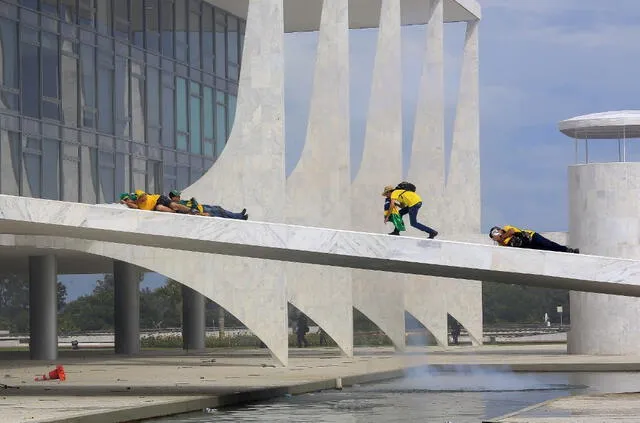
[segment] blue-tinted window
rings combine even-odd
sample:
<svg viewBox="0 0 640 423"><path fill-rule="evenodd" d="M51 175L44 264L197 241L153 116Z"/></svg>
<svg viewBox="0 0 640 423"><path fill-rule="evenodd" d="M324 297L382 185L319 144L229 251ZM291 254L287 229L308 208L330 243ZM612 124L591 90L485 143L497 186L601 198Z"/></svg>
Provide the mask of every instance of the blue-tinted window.
<svg viewBox="0 0 640 423"><path fill-rule="evenodd" d="M198 13L190 12L189 17L189 61L192 67L200 68L200 53L201 49L200 42L200 14Z"/></svg>
<svg viewBox="0 0 640 423"><path fill-rule="evenodd" d="M125 177L128 173L128 169L126 169L127 163L127 156L124 154L116 153L115 158L115 192L118 193L126 192L130 192L131 188L127 183L127 181Z"/></svg>
<svg viewBox="0 0 640 423"><path fill-rule="evenodd" d="M144 7L143 0L133 0L130 2L131 10L131 22L133 37L133 44L141 49L144 48Z"/></svg>
<svg viewBox="0 0 640 423"><path fill-rule="evenodd" d="M130 30L130 21L129 14L130 12L129 7L128 0L113 0L114 2L113 6L114 12L114 34L117 38L124 39L128 39Z"/></svg>
<svg viewBox="0 0 640 423"><path fill-rule="evenodd" d="M39 49L36 45L22 43L21 47L22 85L22 113L27 116L40 118L40 94Z"/></svg>
<svg viewBox="0 0 640 423"><path fill-rule="evenodd" d="M187 89L187 83L185 79L181 78L176 78L176 118L177 116L176 128L178 133L177 138L177 148L180 150L187 150L188 146L188 143L186 135L188 129L187 108L188 110L187 101L188 96Z"/></svg>
<svg viewBox="0 0 640 423"><path fill-rule="evenodd" d="M227 65L226 60L227 56L226 51L226 30L225 26L216 23L215 28L216 28L215 39L215 58L216 68L215 66L216 75L223 78L226 77L226 71ZM218 11L215 12L218 14Z"/></svg>
<svg viewBox="0 0 640 423"><path fill-rule="evenodd" d="M188 23L187 22L187 11L188 1L180 0L174 4L175 16L175 58L182 62L186 62L188 49L187 40Z"/></svg>
<svg viewBox="0 0 640 423"><path fill-rule="evenodd" d="M161 14L160 18L161 28L161 33L162 55L169 57L173 57L174 53L174 23L173 21L174 17L173 0L161 0Z"/></svg>
<svg viewBox="0 0 640 423"><path fill-rule="evenodd" d="M230 136L233 126L235 118L236 104L236 96L230 95L228 95L228 109L227 113L228 117L228 122L227 127L228 129L227 138Z"/></svg>
<svg viewBox="0 0 640 423"><path fill-rule="evenodd" d="M225 104L216 104L216 117L215 121L216 131L216 155L220 155L226 143L227 139L227 110Z"/></svg>
<svg viewBox="0 0 640 423"><path fill-rule="evenodd" d="M47 199L58 200L60 199L60 183L61 179L60 174L60 141L53 139L44 139L42 146L42 170L43 174L42 185L42 197Z"/></svg>
<svg viewBox="0 0 640 423"><path fill-rule="evenodd" d="M32 197L41 197L41 188L42 175L41 171L42 159L40 152L24 152L24 162L27 175L28 190Z"/></svg>
<svg viewBox="0 0 640 423"><path fill-rule="evenodd" d="M111 35L113 26L112 19L112 10L111 6L112 4L111 0L97 0L96 6L97 6L96 20L96 24L98 31L102 33L107 35Z"/></svg>
<svg viewBox="0 0 640 423"><path fill-rule="evenodd" d="M201 115L200 117L201 109L201 99L196 96L191 96L190 113L190 131L191 153L196 154L201 154L202 141L201 136Z"/></svg>
<svg viewBox="0 0 640 423"><path fill-rule="evenodd" d="M202 22L202 69L207 72L213 73L214 69L214 22L213 9L206 4L203 5Z"/></svg>
<svg viewBox="0 0 640 423"><path fill-rule="evenodd" d="M82 44L80 47L81 69L82 79L81 87L82 95L82 106L95 107L95 52L94 48L88 45Z"/></svg>
<svg viewBox="0 0 640 423"><path fill-rule="evenodd" d="M43 71L42 76L42 93L44 97L59 99L59 63L58 40L58 36L46 32L42 32L42 47L41 51L42 67Z"/></svg>
<svg viewBox="0 0 640 423"><path fill-rule="evenodd" d="M98 67L98 129L103 132L113 134L114 129L113 102L113 81L114 73L112 69L105 67Z"/></svg>
<svg viewBox="0 0 640 423"><path fill-rule="evenodd" d="M146 47L149 51L159 52L160 50L159 16L159 11L158 0L144 0L145 2L144 8L145 14Z"/></svg>
<svg viewBox="0 0 640 423"><path fill-rule="evenodd" d="M215 135L214 133L213 94L213 89L209 87L203 87L203 102L204 100L203 108L204 130L204 138L214 139Z"/></svg>
<svg viewBox="0 0 640 423"><path fill-rule="evenodd" d="M2 78L0 81L0 85L5 88L19 88L18 57L17 53L18 41L18 29L17 24L6 19L0 18L0 50L2 62L1 73Z"/></svg>
<svg viewBox="0 0 640 423"><path fill-rule="evenodd" d="M147 112L148 124L154 126L159 126L160 122L160 78L158 69L148 66L147 69Z"/></svg>
<svg viewBox="0 0 640 423"><path fill-rule="evenodd" d="M174 91L172 88L164 86L162 94L162 144L167 147L175 148L175 139L174 116Z"/></svg>

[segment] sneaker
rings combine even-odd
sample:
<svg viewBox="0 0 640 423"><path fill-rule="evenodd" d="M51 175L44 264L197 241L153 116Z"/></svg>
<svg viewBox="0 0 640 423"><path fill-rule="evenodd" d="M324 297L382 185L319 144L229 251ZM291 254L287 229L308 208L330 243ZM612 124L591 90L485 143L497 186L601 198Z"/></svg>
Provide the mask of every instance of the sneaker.
<svg viewBox="0 0 640 423"><path fill-rule="evenodd" d="M244 208L243 209L241 212L241 214L245 215L247 214L247 210L248 209Z"/></svg>
<svg viewBox="0 0 640 423"><path fill-rule="evenodd" d="M569 248L569 252L572 253L576 254L580 254L580 252L578 248Z"/></svg>
<svg viewBox="0 0 640 423"><path fill-rule="evenodd" d="M395 230L391 232L387 235L393 235L398 236L401 234L397 231Z"/></svg>
<svg viewBox="0 0 640 423"><path fill-rule="evenodd" d="M244 214L243 219L244 220L248 220L248 216L249 218L248 214Z"/></svg>
<svg viewBox="0 0 640 423"><path fill-rule="evenodd" d="M433 232L429 234L429 239L432 239L436 237L437 235L438 237L438 233L437 231L433 231Z"/></svg>

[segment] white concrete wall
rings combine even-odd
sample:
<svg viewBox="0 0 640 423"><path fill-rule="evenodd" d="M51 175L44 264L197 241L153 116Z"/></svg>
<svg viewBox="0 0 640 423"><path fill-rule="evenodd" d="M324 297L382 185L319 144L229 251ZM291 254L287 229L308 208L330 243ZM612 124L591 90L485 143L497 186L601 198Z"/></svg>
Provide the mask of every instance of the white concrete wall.
<svg viewBox="0 0 640 423"><path fill-rule="evenodd" d="M640 251L640 163L599 163L571 166L569 170L570 224L569 238L571 246L580 248L582 254L593 254L633 259L640 259ZM640 348L640 333L637 328L640 317L640 299L590 293L570 292L571 314L571 330L568 336L568 352L575 354L590 354L637 355Z"/></svg>
<svg viewBox="0 0 640 423"><path fill-rule="evenodd" d="M480 174L479 117L479 82L478 31L479 21L466 22L466 29L456 114L454 123L452 145L448 176L445 189L445 200L448 205L446 213L440 216L445 218L447 233L481 233L481 197ZM466 328L474 344L481 344L483 337L482 286L481 281L468 284L458 280L449 280L447 294L447 311Z"/></svg>
<svg viewBox="0 0 640 423"><path fill-rule="evenodd" d="M407 173L408 180L416 184L418 193L422 196L424 202L417 220L431 227L442 232L442 217L445 212L444 194L445 172L444 137L444 65L443 0L430 0L430 17L427 24L427 32L426 51L420 83L409 169ZM447 345L446 285L441 284L436 278L408 275L405 281L405 309L428 329L440 345ZM405 217L408 235L425 237L427 235L412 228Z"/></svg>
<svg viewBox="0 0 640 423"><path fill-rule="evenodd" d="M443 0L431 0L431 15L427 28L427 45L415 125L410 168L408 174L408 179L416 184L423 199L423 206L418 217L421 222L439 231L441 238L446 239L455 235L480 233L480 172L479 149L478 54L478 21L468 22L466 33L448 177L445 177L444 101ZM447 345L447 312L456 318L467 330L475 343L482 343L482 288L480 282L468 283L451 279L431 278L425 283L424 277L408 276L405 285L406 309L431 332L439 345ZM426 236L410 228L409 233L418 236Z"/></svg>
<svg viewBox="0 0 640 423"><path fill-rule="evenodd" d="M341 229L350 229L351 217L349 212L351 197L350 181L349 76L348 0L324 0L321 17L315 69L306 140L300 160L286 182L286 209L287 223ZM351 356L353 352L353 309L351 275L350 270L319 266L286 264L287 296L289 301L318 324L334 340L345 355Z"/></svg>
<svg viewBox="0 0 640 423"><path fill-rule="evenodd" d="M358 172L352 184L352 199L351 210L352 228L357 231L376 232L389 232L393 228L383 222L383 207L384 199L381 195L384 186L395 183L402 178L402 81L400 1L394 0L382 0L380 24L372 80L372 84L362 158ZM402 350L405 344L404 295L402 280L405 277L370 271L354 270L352 274L354 307L363 313L387 334L397 349Z"/></svg>

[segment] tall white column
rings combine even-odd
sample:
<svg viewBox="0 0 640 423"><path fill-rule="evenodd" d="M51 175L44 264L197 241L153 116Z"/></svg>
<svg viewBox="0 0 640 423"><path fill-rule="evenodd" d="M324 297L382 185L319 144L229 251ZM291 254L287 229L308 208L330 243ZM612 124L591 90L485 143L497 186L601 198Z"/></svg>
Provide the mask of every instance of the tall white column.
<svg viewBox="0 0 640 423"><path fill-rule="evenodd" d="M350 132L349 127L350 114L349 109L349 61L348 0L324 0L322 10L317 54L306 141L300 160L287 181L286 213L287 223L343 229L351 229L351 177L349 167ZM353 354L353 312L351 270L345 269L295 264L286 264L287 293L289 301L323 328L347 357Z"/></svg>
<svg viewBox="0 0 640 423"><path fill-rule="evenodd" d="M30 336L29 347L31 360L55 360L58 356L57 309L57 264L55 255L34 256L29 257L29 302Z"/></svg>
<svg viewBox="0 0 640 423"><path fill-rule="evenodd" d="M441 216L445 220L443 226L451 234L476 234L482 232L481 221L480 149L479 140L479 64L478 38L479 20L467 22L457 105L453 131L452 145L448 176L445 191L446 212ZM481 344L483 337L482 291L482 281L466 281L447 279L447 311L466 328L473 344Z"/></svg>
<svg viewBox="0 0 640 423"><path fill-rule="evenodd" d="M402 178L402 101L401 12L400 2L396 0L382 0L379 32L372 80L372 84L362 160L356 177L352 184L352 205L351 210L352 228L357 231L374 232L390 232L392 227L384 224L382 211L384 199L380 195L384 186L396 183ZM398 276L380 272L357 270L352 270L354 307L364 314L387 334L397 349L402 350L405 344L404 295L403 284L397 282Z"/></svg>
<svg viewBox="0 0 640 423"><path fill-rule="evenodd" d="M444 89L443 0L430 0L427 28L426 54L424 60L414 130L408 179L417 185L418 192L423 198L423 206L420 211L419 220L442 233L443 216L447 211L443 208L445 179L444 168ZM438 344L447 345L447 325L446 298L447 285L437 278L409 275L405 276L405 308L432 333ZM416 236L427 236L407 225L409 233Z"/></svg>
<svg viewBox="0 0 640 423"><path fill-rule="evenodd" d="M481 205L479 126L479 74L478 33L479 21L467 22L457 105L453 131L452 145L449 170L446 187L446 197L448 201L447 213L441 218L447 218L446 227L455 228L458 233L480 233Z"/></svg>
<svg viewBox="0 0 640 423"><path fill-rule="evenodd" d="M640 163L627 162L617 163L594 163L569 167L570 220L569 225L569 245L580 248L580 253L640 260L640 240L638 236L640 229ZM568 337L568 352L572 354L617 355L637 355L640 348L640 334L636 328L640 318L640 302L638 298L571 291L570 296L571 327Z"/></svg>
<svg viewBox="0 0 640 423"><path fill-rule="evenodd" d="M203 203L220 204L232 210L247 208L250 220L284 222L283 206L285 202L284 119L284 29L283 0L249 0L247 20L235 122L224 150L210 170L200 179L182 192L184 197L195 197ZM208 274L214 276L203 293L234 315L264 342L276 360L285 366L288 362L287 305L283 263L254 259L184 253L184 257L191 264L178 269L160 260L156 269L160 272L188 286L194 274Z"/></svg>

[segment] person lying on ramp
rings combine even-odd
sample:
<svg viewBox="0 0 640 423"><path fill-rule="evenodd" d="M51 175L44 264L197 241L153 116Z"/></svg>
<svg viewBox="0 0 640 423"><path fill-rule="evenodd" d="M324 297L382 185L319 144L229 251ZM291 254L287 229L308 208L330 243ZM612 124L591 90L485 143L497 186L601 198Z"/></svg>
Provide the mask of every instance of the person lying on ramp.
<svg viewBox="0 0 640 423"><path fill-rule="evenodd" d="M541 250L574 253L579 254L579 249L575 248L571 248L557 243L548 239L537 232L526 229L521 229L506 224L504 227L495 226L490 229L489 237L500 245L503 246Z"/></svg>

